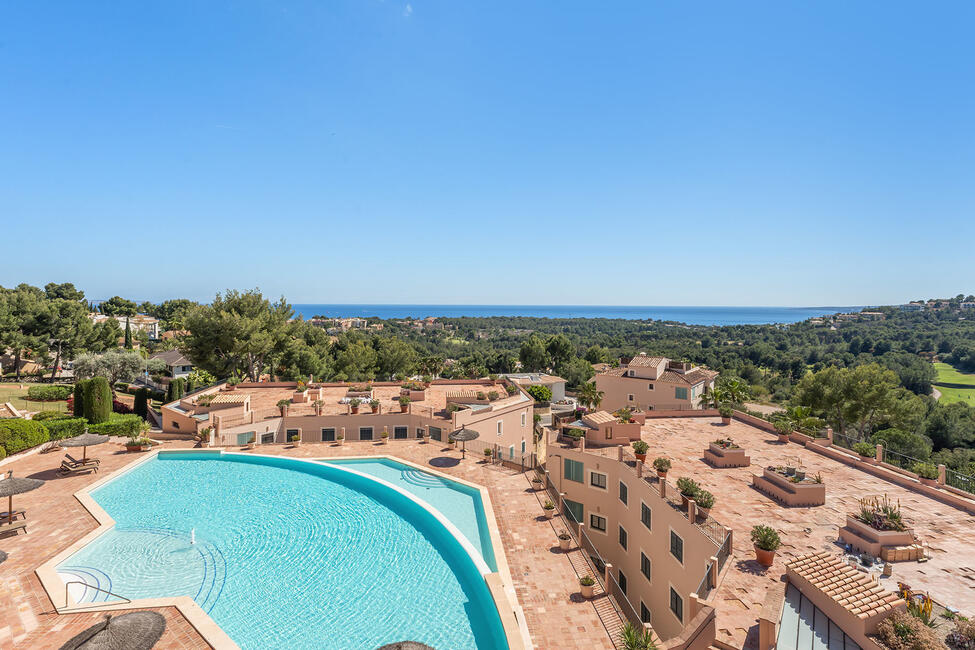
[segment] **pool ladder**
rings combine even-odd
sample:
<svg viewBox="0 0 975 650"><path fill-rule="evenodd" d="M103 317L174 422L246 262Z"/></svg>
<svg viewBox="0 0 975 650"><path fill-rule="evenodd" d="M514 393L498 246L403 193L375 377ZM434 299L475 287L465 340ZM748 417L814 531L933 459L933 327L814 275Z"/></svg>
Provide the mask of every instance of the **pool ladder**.
<svg viewBox="0 0 975 650"><path fill-rule="evenodd" d="M68 607L69 603L69 586L74 584L83 585L88 588L107 594L120 599L127 603L132 603L131 599L125 597L105 589L91 585L84 581L80 580L74 580L65 583L65 607ZM104 603L98 603L93 605L104 606Z"/></svg>

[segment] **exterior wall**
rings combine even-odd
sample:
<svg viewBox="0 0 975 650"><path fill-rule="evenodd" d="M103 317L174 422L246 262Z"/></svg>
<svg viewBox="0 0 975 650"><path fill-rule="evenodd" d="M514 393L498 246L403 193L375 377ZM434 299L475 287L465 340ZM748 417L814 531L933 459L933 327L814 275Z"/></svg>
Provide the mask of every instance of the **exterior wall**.
<svg viewBox="0 0 975 650"><path fill-rule="evenodd" d="M602 424L596 429L586 429L586 443L596 446L604 446L619 445L628 446L632 441L639 440L641 436L641 426L639 422L626 423L612 422L614 423Z"/></svg>
<svg viewBox="0 0 975 650"><path fill-rule="evenodd" d="M566 390L566 386L565 382L555 382L555 383L548 384L552 391L552 401L557 401L564 400L566 396L565 392Z"/></svg>
<svg viewBox="0 0 975 650"><path fill-rule="evenodd" d="M600 408L611 411L627 407L645 410L687 410L700 408L700 397L704 390L705 384L700 384L693 388L687 386L688 400L677 400L675 390L678 385L637 377L621 377L613 375L597 374L594 378L597 388L605 394ZM633 402L628 399L629 393L634 396ZM654 390L649 389L650 382L654 384ZM648 370L641 368L635 370Z"/></svg>
<svg viewBox="0 0 975 650"><path fill-rule="evenodd" d="M552 482L565 498L584 505L583 527L604 560L612 564L614 578L621 569L627 579L627 598L639 613L641 600L652 613L651 627L665 640L678 636L693 617L690 594L696 591L706 573L710 559L717 551L717 546L658 494L657 488L638 477L633 470L622 462L577 450L549 449L546 466ZM565 459L583 462L583 484L563 478ZM670 531L677 533L683 541L683 563L679 562L670 552ZM671 586L683 600L683 623L670 611L670 590ZM606 533L589 528L591 513L606 518ZM607 474L607 488L592 487L590 474L594 471ZM641 502L651 509L651 530L647 529L641 521ZM641 571L641 551L651 561L651 580L647 580ZM627 486L628 497L626 505L619 499L619 485L621 481ZM627 548L623 549L619 542L619 526L627 531Z"/></svg>
<svg viewBox="0 0 975 650"><path fill-rule="evenodd" d="M526 452L531 452L533 448L533 402L529 400L486 412L462 411L456 412L453 419L454 429L463 426L479 433L478 443L490 445L495 444L500 447L504 458L509 458L511 447L514 447L514 457L519 458L522 442L524 442ZM498 422L501 422L501 434L498 433Z"/></svg>

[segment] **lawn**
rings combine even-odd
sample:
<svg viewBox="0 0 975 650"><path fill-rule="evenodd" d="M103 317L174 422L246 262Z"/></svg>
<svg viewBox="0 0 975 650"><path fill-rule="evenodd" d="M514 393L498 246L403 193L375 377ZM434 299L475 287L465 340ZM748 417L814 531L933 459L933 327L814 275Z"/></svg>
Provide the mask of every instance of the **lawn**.
<svg viewBox="0 0 975 650"><path fill-rule="evenodd" d="M975 374L964 374L948 364L939 362L934 364L937 375L935 382L935 387L941 394L940 401L945 403L962 402L975 407Z"/></svg>
<svg viewBox="0 0 975 650"><path fill-rule="evenodd" d="M27 388L29 384L25 384L25 388L21 389L19 384L11 383L4 383L0 385L0 403L4 403L9 402L17 409L21 411L28 411L33 412L54 410L63 412L67 411L67 401L43 402L26 400Z"/></svg>

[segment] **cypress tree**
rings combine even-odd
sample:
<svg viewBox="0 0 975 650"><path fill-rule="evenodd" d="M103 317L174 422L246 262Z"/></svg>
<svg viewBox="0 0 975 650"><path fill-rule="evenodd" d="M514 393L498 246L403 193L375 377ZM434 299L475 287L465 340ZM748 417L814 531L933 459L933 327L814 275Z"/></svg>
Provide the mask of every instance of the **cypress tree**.
<svg viewBox="0 0 975 650"><path fill-rule="evenodd" d="M181 378L173 380L172 385L174 385L174 399L181 399L185 392L185 379Z"/></svg>
<svg viewBox="0 0 975 650"><path fill-rule="evenodd" d="M127 316L124 334L124 345L125 349L133 349L132 339L132 335L129 318Z"/></svg>
<svg viewBox="0 0 975 650"><path fill-rule="evenodd" d="M83 399L84 403L82 416L91 424L97 424L108 421L112 412L112 394L107 378L98 376L86 381L83 391Z"/></svg>
<svg viewBox="0 0 975 650"><path fill-rule="evenodd" d="M147 420L148 409L149 388L139 388L134 395L134 413Z"/></svg>
<svg viewBox="0 0 975 650"><path fill-rule="evenodd" d="M84 405L83 407L84 397L84 385L90 380L79 380L74 384L73 399L73 404L72 408L74 416L79 417L83 416Z"/></svg>

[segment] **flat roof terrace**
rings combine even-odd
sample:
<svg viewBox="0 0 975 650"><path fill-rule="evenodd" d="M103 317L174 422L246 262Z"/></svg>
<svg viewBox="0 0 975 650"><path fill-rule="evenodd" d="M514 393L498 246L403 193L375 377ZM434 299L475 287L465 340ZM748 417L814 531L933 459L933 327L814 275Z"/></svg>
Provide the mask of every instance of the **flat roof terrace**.
<svg viewBox="0 0 975 650"><path fill-rule="evenodd" d="M793 443L779 443L774 435L738 421L723 426L717 417L648 419L640 433L649 446L647 462L658 456L667 456L673 463L667 480L672 486L680 476L689 476L715 495L716 502L711 514L717 521L733 529L733 557L708 600L716 606L717 641L739 648L757 644L757 622L769 587L782 580L787 562L801 555L821 551L839 555L843 549L837 542L839 527L845 524L847 514L859 511L860 498L886 495L899 504L906 523L927 546L928 562L893 562L893 575L879 582L885 589L894 590L898 581L929 592L936 601L958 609L970 617L975 609L975 517L963 511ZM826 504L814 507L785 507L751 486L751 477L771 465L783 465L798 458L809 477L821 473L826 485ZM706 464L702 454L712 440L730 437L752 458L750 467L718 469ZM750 536L752 526L765 523L778 530L783 541L772 567L766 570L755 561ZM615 448L598 451L615 456Z"/></svg>

